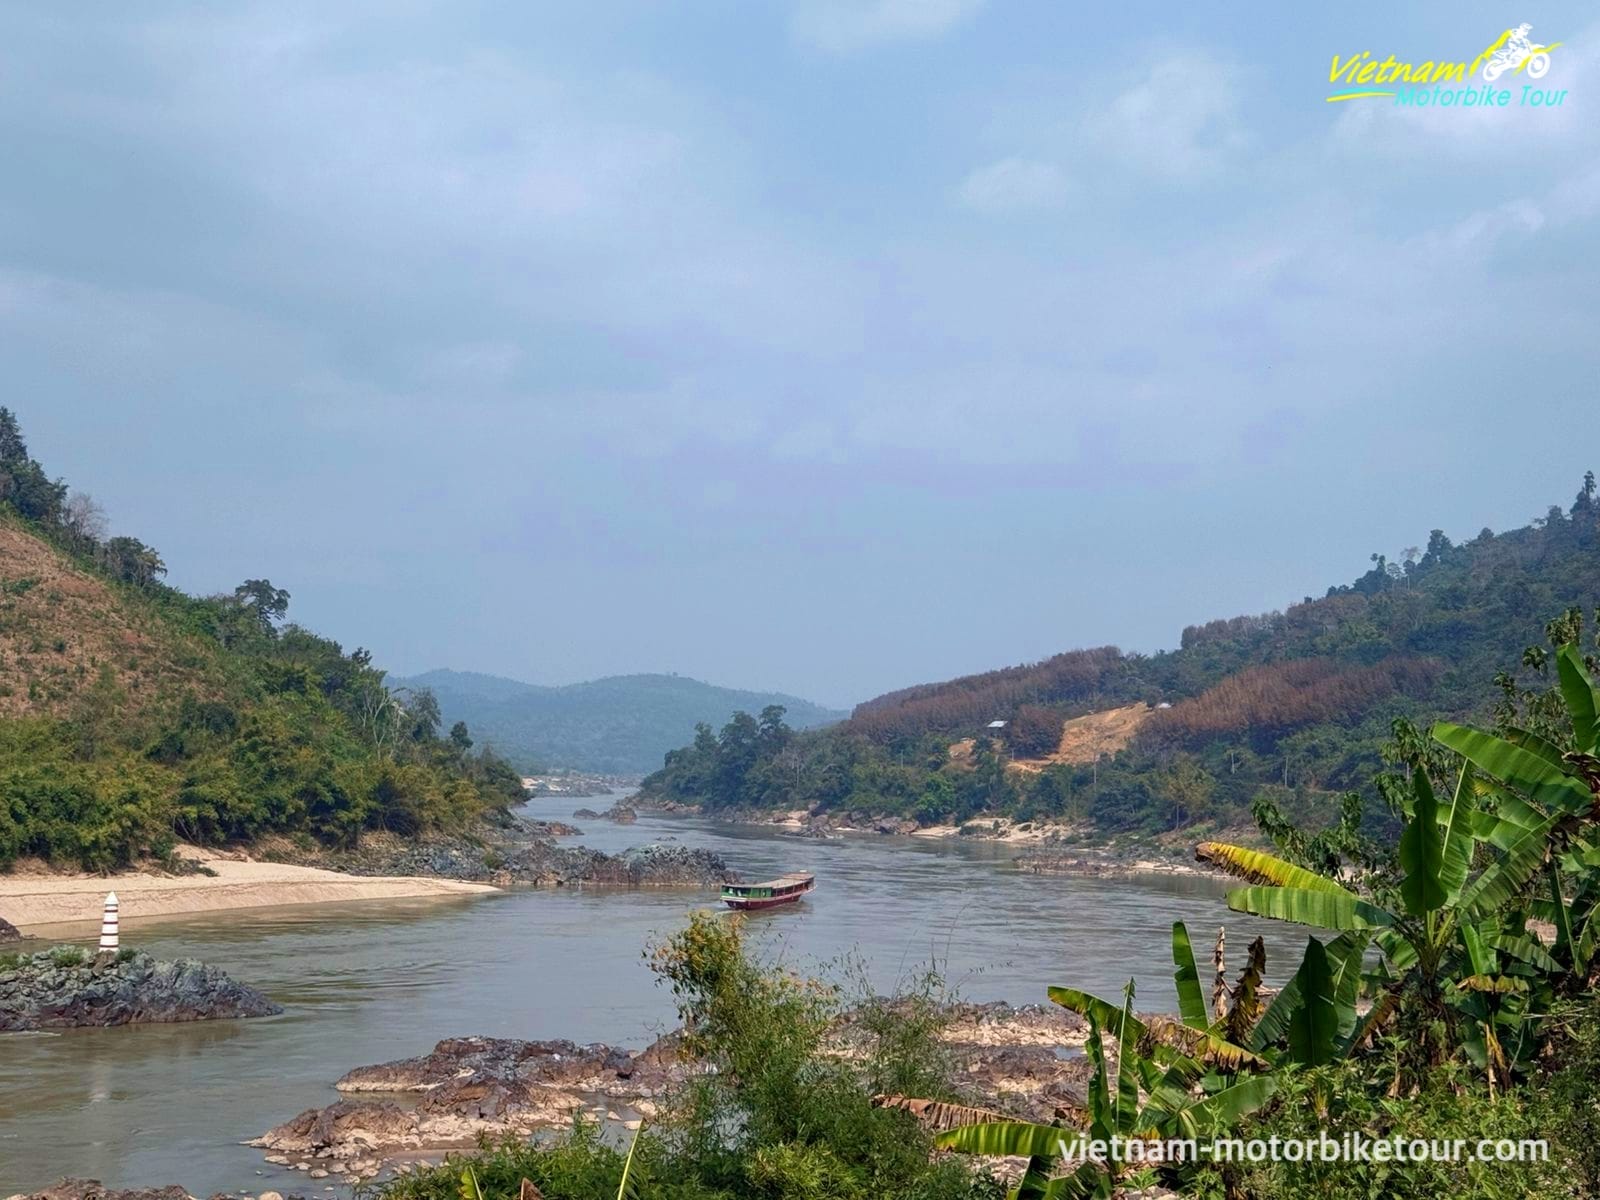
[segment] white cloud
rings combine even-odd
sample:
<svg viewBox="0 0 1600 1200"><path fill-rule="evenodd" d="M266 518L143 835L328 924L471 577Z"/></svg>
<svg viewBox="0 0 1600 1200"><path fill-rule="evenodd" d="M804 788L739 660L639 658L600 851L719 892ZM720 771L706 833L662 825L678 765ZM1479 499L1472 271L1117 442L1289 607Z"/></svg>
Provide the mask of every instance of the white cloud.
<svg viewBox="0 0 1600 1200"><path fill-rule="evenodd" d="M1103 151L1148 175L1186 180L1211 177L1220 173L1247 142L1239 117L1233 69L1203 53L1181 53L1159 60L1138 84L1117 96L1092 122L1088 135Z"/></svg>
<svg viewBox="0 0 1600 1200"><path fill-rule="evenodd" d="M1048 162L1011 157L978 169L969 174L957 190L957 200L963 206L988 215L1004 215L1059 206L1070 194L1070 183L1060 168Z"/></svg>
<svg viewBox="0 0 1600 1200"><path fill-rule="evenodd" d="M792 32L798 40L833 53L851 53L892 42L927 39L941 36L981 8L984 0L803 0L792 19Z"/></svg>

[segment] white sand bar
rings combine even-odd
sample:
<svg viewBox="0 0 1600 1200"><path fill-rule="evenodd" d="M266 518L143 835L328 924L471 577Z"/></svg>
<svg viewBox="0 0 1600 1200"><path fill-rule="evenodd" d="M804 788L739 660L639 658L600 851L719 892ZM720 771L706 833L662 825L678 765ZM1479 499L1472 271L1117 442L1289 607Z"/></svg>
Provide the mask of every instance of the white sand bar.
<svg viewBox="0 0 1600 1200"><path fill-rule="evenodd" d="M86 874L0 874L0 915L17 927L71 923L95 924L100 921L106 892L115 890L120 898L123 925L137 925L139 918L263 907L496 892L490 885L421 877L354 876L323 869L257 861L186 847L180 853L204 862L216 875L163 875L136 873L105 876Z"/></svg>

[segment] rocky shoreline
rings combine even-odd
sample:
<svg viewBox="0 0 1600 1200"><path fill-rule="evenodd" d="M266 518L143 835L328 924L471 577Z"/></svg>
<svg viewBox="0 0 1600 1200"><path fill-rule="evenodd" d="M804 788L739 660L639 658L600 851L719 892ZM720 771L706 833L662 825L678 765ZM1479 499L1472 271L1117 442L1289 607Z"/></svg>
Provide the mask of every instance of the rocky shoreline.
<svg viewBox="0 0 1600 1200"><path fill-rule="evenodd" d="M565 1127L581 1112L631 1128L654 1117L694 1068L680 1053L678 1034L671 1032L638 1052L601 1044L477 1037L445 1039L427 1054L350 1071L334 1085L345 1098L324 1107L308 1109L249 1143L266 1151L266 1162L306 1172L311 1179L338 1177L351 1182L372 1178L402 1162L417 1161L476 1144L481 1137L518 1136ZM1080 1104L1089 1069L1081 1053L1087 1025L1075 1015L1059 1008L992 1003L949 1005L941 1038L951 1054L957 1085L977 1102L1029 1119L1050 1120L1058 1108ZM867 1034L857 1016L846 1015L834 1028L832 1051L846 1057L864 1053Z"/></svg>
<svg viewBox="0 0 1600 1200"><path fill-rule="evenodd" d="M1011 861L1022 872L1044 875L1074 875L1097 878L1131 878L1143 875L1207 875L1225 879L1224 874L1189 858L1190 841L1170 845L1143 839L1124 845L1113 842L1100 845L1085 844L1079 827L1043 821L1018 822L1010 818L978 817L959 825L924 825L912 818L852 812L813 813L797 810L786 812L716 812L712 817L730 824L774 828L790 836L828 840L851 835L907 836L923 838L959 838L1017 844L1021 850ZM671 815L706 815L701 807L673 801L658 801L641 794L628 798L628 805ZM1252 834L1245 832L1233 840L1251 841Z"/></svg>
<svg viewBox="0 0 1600 1200"><path fill-rule="evenodd" d="M162 962L143 952L125 950L110 962L100 962L78 947L68 946L0 962L0 1033L92 1026L100 1027L139 1023L165 1023L275 1015L283 1010L259 992L230 978L221 970L190 959Z"/></svg>
<svg viewBox="0 0 1600 1200"><path fill-rule="evenodd" d="M513 829L485 831L476 836L437 837L421 843L369 838L359 849L344 852L277 850L274 859L333 869L350 875L430 877L505 887L512 886L711 887L740 878L719 855L708 850L654 843L610 854L592 848L559 846L539 828L552 823L520 823Z"/></svg>

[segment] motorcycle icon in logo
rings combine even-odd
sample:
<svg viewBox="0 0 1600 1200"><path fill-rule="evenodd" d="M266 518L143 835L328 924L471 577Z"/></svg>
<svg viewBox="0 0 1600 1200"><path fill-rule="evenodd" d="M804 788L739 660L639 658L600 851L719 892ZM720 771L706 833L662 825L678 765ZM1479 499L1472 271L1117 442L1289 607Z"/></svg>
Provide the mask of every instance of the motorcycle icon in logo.
<svg viewBox="0 0 1600 1200"><path fill-rule="evenodd" d="M1504 72L1525 69L1528 76L1535 79L1541 78L1548 72L1550 65L1549 47L1532 43L1530 38L1531 24L1524 23L1508 33L1503 42L1482 69L1482 77L1486 83L1494 83Z"/></svg>

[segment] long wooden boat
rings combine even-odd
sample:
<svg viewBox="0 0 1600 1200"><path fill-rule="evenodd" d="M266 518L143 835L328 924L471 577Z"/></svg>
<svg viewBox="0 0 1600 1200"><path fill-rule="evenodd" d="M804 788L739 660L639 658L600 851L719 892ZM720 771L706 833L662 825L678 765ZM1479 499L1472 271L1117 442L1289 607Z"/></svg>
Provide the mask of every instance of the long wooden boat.
<svg viewBox="0 0 1600 1200"><path fill-rule="evenodd" d="M815 888L815 876L808 873L790 873L765 882L745 884L724 884L721 890L721 900L731 908L738 910L757 910L796 902Z"/></svg>

